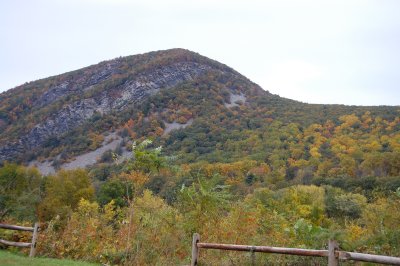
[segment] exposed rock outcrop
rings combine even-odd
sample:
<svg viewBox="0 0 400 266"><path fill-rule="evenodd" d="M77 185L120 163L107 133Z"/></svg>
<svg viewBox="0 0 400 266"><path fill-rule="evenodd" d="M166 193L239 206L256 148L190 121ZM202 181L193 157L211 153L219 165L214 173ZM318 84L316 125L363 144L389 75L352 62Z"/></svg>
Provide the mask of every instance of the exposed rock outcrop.
<svg viewBox="0 0 400 266"><path fill-rule="evenodd" d="M171 88L183 82L193 80L212 68L211 66L194 62L179 62L171 64L165 65L136 75L128 79L121 85L104 90L90 98L82 99L67 105L52 115L43 122L34 126L27 134L23 136L16 142L7 144L0 147L0 162L10 159L24 152L24 150L37 148L45 142L50 136L60 136L80 125L89 119L96 113L107 114L113 111L120 111L130 105L139 103L149 96L158 92L159 90ZM41 107L49 104L78 90L83 91L91 86L98 84L110 78L113 72L113 65L108 65L102 73L90 75L79 84L76 82L72 84L65 82L51 88L38 98L37 103Z"/></svg>
<svg viewBox="0 0 400 266"><path fill-rule="evenodd" d="M121 62L117 59L105 63L101 63L101 67L96 68L96 70L89 70L83 71L81 77L76 80L68 81L64 81L56 85L51 87L42 94L35 102L35 106L42 107L48 105L63 97L76 93L88 90L94 85L98 84L110 78L114 74L118 72L118 68Z"/></svg>

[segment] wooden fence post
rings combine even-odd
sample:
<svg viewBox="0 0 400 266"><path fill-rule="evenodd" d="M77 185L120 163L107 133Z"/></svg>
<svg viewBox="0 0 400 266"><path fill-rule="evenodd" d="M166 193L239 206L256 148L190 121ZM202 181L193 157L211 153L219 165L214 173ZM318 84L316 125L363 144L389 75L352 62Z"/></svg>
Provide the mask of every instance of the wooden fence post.
<svg viewBox="0 0 400 266"><path fill-rule="evenodd" d="M39 227L39 223L35 223L33 231L31 246L29 257L34 257L36 252L36 245L38 233Z"/></svg>
<svg viewBox="0 0 400 266"><path fill-rule="evenodd" d="M192 246L192 253L191 266L195 266L198 265L199 249L197 245L197 244L200 240L200 235L198 233L194 233L193 235Z"/></svg>
<svg viewBox="0 0 400 266"><path fill-rule="evenodd" d="M328 250L329 254L328 259L328 266L338 266L339 264L339 260L335 253L338 249L338 243L334 240L329 240L328 245Z"/></svg>

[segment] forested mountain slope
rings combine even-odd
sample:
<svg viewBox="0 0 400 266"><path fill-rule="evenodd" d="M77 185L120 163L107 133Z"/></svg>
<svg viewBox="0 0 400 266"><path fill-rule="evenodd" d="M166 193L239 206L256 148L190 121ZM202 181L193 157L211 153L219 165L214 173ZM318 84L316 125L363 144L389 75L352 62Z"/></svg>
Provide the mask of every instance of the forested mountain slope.
<svg viewBox="0 0 400 266"><path fill-rule="evenodd" d="M307 104L279 97L263 90L257 85L227 66L192 52L180 48L115 59L57 76L28 83L0 94L0 162L9 161L27 162L37 159L59 167L65 165L79 155L94 151L114 139L117 141L119 154L129 149L131 139L152 138L171 155L180 155L179 161L192 163L197 161L220 162L232 162L245 158L265 162L271 167L279 162L290 168L290 162L295 160L297 164L312 164L314 168L320 165L316 162L306 163L311 157L320 161L329 161L327 168L336 166L340 159L338 146L357 149L357 155L344 151L344 156L349 155L357 167L349 172L357 172L360 164L366 159L362 152L370 152L359 146L369 142L376 144L370 150L376 152L393 152L398 146L399 107L363 107L336 105L323 105ZM118 133L118 138L104 138L112 132ZM94 153L100 162L102 154ZM345 136L345 140L335 140Z"/></svg>

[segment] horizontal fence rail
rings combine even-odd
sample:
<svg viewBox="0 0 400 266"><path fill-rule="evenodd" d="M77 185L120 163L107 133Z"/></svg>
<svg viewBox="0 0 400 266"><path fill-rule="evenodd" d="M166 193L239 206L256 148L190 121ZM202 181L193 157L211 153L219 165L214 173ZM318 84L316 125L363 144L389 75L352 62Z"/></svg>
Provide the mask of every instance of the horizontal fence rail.
<svg viewBox="0 0 400 266"><path fill-rule="evenodd" d="M307 256L311 256L328 257L328 250L314 250L308 249L286 248L279 247L259 246L237 245L227 244L205 243L197 243L197 248L214 249L229 250L240 251L257 252L270 253L285 254L292 255Z"/></svg>
<svg viewBox="0 0 400 266"><path fill-rule="evenodd" d="M352 260L368 262L380 263L383 264L400 265L400 258L398 257L393 257L380 255L376 255L360 253L341 251L339 251L339 258L343 260Z"/></svg>
<svg viewBox="0 0 400 266"><path fill-rule="evenodd" d="M0 222L0 228L5 229L13 230L24 231L29 231L33 232L34 231L34 227L27 227L14 225L2 224Z"/></svg>
<svg viewBox="0 0 400 266"><path fill-rule="evenodd" d="M8 241L6 240L0 239L0 243L5 245L19 247L31 247L31 243L19 242Z"/></svg>
<svg viewBox="0 0 400 266"><path fill-rule="evenodd" d="M29 256L33 258L36 252L36 245L39 228L39 224L35 223L34 227L27 227L15 225L1 224L0 222L0 228L3 229L21 231L29 231L33 233L32 235L32 239L31 243L21 242L16 242L0 239L0 243L5 245L19 247L23 248L27 248L30 247L30 252Z"/></svg>
<svg viewBox="0 0 400 266"><path fill-rule="evenodd" d="M194 266L198 264L199 253L199 249L214 249L225 250L240 251L255 252L270 253L303 256L324 257L328 257L328 266L335 266L339 265L339 260L351 260L377 263L395 265L400 265L400 258L387 256L341 251L338 250L338 245L336 241L330 240L328 244L328 250L301 249L297 248L276 247L264 246L237 245L233 244L207 243L200 242L200 235L196 233L193 235L192 248L192 257L191 266Z"/></svg>

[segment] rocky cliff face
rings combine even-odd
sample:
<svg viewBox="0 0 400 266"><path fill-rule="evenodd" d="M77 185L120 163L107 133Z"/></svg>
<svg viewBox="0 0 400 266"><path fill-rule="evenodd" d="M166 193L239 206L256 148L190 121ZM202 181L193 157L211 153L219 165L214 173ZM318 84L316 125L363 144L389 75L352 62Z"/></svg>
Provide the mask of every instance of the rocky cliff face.
<svg viewBox="0 0 400 266"><path fill-rule="evenodd" d="M51 87L43 93L40 96L35 102L35 106L39 107L43 107L55 102L56 101L61 98L76 93L89 90L93 86L102 82L110 78L114 74L118 73L118 69L121 64L121 60L117 59L104 63L99 67L94 69L94 67L90 68L86 71L81 71L83 72L80 77L75 80L67 80L60 83L56 85Z"/></svg>
<svg viewBox="0 0 400 266"><path fill-rule="evenodd" d="M129 106L134 105L142 101L149 96L154 94L161 90L171 88L183 82L193 80L212 69L212 66L195 62L187 61L185 62L176 62L160 66L137 74L127 79L121 84L96 93L86 98L82 98L67 104L59 110L52 114L44 121L35 125L27 134L23 135L16 141L9 143L0 146L0 162L11 159L27 150L36 148L43 144L49 137L62 135L87 121L96 113L107 114L113 111L120 111ZM91 72L72 82L66 81L51 87L38 97L35 103L35 108L45 107L53 103L62 98L75 94L83 94L93 89L97 85L107 81L112 78L112 75L118 72L119 60L116 60L107 64L96 72Z"/></svg>

